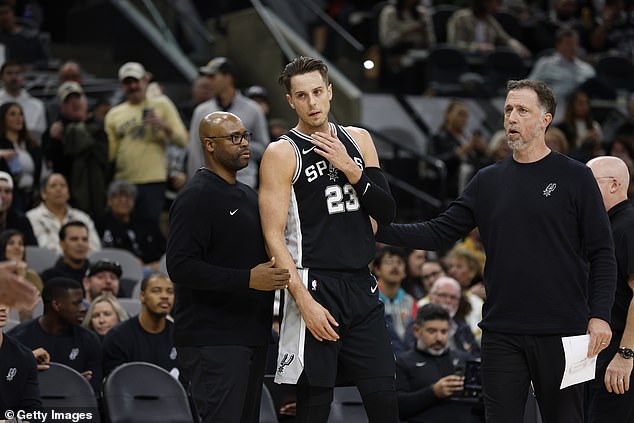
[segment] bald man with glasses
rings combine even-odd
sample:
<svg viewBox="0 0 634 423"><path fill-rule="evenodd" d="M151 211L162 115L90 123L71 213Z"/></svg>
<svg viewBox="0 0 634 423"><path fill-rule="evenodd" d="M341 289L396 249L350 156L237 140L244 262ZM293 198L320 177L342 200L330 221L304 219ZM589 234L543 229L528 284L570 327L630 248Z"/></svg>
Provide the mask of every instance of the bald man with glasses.
<svg viewBox="0 0 634 423"><path fill-rule="evenodd" d="M170 211L170 229L167 246L167 268L175 288L174 325L174 343L177 348L180 374L184 380L190 379L193 397L202 422L228 422L257 423L267 350L272 324L274 290L286 288L290 278L289 270L274 267L275 259L267 257L260 224L257 194L252 188L236 180L236 172L248 166L250 155L250 134L237 116L226 112L215 112L205 116L199 123L199 138L204 155L204 164L180 192Z"/></svg>

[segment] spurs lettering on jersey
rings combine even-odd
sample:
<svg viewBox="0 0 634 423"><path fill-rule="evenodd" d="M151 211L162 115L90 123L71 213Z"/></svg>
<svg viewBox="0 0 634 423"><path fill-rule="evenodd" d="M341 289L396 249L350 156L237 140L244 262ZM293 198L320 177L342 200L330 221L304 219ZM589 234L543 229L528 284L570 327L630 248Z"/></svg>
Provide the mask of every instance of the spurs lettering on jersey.
<svg viewBox="0 0 634 423"><path fill-rule="evenodd" d="M328 213L333 214L347 212L354 212L360 209L360 205L357 194L351 184L346 184L342 186L334 184L326 187L324 192ZM337 178L337 169L326 160L322 160L305 168L305 174L308 183L312 182L321 177L327 177L334 182ZM355 163L362 171L364 167L362 159L358 157L353 157Z"/></svg>

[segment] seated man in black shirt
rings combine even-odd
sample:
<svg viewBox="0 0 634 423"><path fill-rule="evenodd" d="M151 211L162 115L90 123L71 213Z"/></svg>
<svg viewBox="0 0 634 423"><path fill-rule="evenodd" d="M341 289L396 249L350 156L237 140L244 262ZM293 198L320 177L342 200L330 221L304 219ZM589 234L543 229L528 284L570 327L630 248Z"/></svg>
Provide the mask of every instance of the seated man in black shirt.
<svg viewBox="0 0 634 423"><path fill-rule="evenodd" d="M42 299L44 307L42 316L16 326L9 334L31 349L42 347L49 352L51 361L61 363L69 366L81 373L87 378L97 393L101 389L102 371L101 365L102 357L101 345L96 335L90 331L80 326L81 317L85 312L81 287L78 282L64 277L56 277L46 283L42 292Z"/></svg>
<svg viewBox="0 0 634 423"><path fill-rule="evenodd" d="M136 256L142 266L158 271L160 258L164 254L166 241L158 226L146 219L136 218L133 214L137 192L135 185L123 180L117 180L112 182L108 188L108 209L102 218L96 222L97 229L101 238L102 247L117 248L127 250Z"/></svg>
<svg viewBox="0 0 634 423"><path fill-rule="evenodd" d="M176 360L177 354L172 341L173 323L166 318L171 311L174 301L174 290L172 282L166 275L159 273L154 273L142 279L140 292L141 308L140 313L114 327L108 332L103 341L103 364L104 374L107 375L118 366L124 363L132 361L141 361L153 363L165 369L177 377L178 373Z"/></svg>
<svg viewBox="0 0 634 423"><path fill-rule="evenodd" d="M42 407L38 383L36 358L29 349L13 338L4 334L2 330L8 321L9 307L0 303L0 376L3 380L0 384L0 416L4 416L7 410L18 410L33 411Z"/></svg>
<svg viewBox="0 0 634 423"><path fill-rule="evenodd" d="M451 350L448 346L450 322L449 312L438 304L425 304L417 313L414 330L417 340L415 348L397 357L396 366L396 387L400 418L410 423L476 423L483 420L472 412L473 404L457 401L451 401L450 397L460 393L464 387L464 377L455 374L457 369L461 368L468 357L465 353Z"/></svg>
<svg viewBox="0 0 634 423"><path fill-rule="evenodd" d="M51 278L62 277L69 278L74 280L81 284L87 271L89 270L90 264L87 258L89 253L89 232L88 228L83 222L77 221L70 221L62 226L59 232L59 243L62 250L62 257L58 259L54 266L43 271L41 276L45 286ZM80 286L83 292L83 286Z"/></svg>

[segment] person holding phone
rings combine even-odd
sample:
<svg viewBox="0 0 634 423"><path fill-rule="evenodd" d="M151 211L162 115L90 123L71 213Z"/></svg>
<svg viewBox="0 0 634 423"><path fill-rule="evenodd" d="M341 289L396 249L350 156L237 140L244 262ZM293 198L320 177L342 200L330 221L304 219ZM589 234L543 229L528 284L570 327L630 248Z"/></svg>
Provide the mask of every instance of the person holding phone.
<svg viewBox="0 0 634 423"><path fill-rule="evenodd" d="M415 348L398 356L396 362L396 387L400 419L412 423L432 422L457 423L479 423L483 419L472 412L477 403L463 401L452 401L451 398L463 392L465 385L464 371L466 362L470 356L466 353L451 349L449 343L450 315L444 307L436 304L426 304L418 310L413 326L416 342Z"/></svg>

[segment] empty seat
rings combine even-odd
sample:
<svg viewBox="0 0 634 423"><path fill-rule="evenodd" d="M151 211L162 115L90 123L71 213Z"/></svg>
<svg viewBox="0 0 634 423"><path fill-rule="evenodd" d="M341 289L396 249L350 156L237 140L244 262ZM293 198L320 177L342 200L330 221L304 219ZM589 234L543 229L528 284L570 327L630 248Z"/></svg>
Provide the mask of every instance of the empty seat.
<svg viewBox="0 0 634 423"><path fill-rule="evenodd" d="M98 410L97 400L90 384L80 373L66 365L54 362L51 362L48 370L38 372L38 377L40 393L44 409L67 410L80 410L83 412L89 412L93 414L91 422L99 422L100 418Z"/></svg>
<svg viewBox="0 0 634 423"><path fill-rule="evenodd" d="M491 96L496 96L503 95L506 89L507 81L512 80L522 79L526 77L528 73L528 68L522 58L513 50L506 48L499 48L487 55L485 59L483 73L486 88Z"/></svg>
<svg viewBox="0 0 634 423"><path fill-rule="evenodd" d="M437 44L447 43L447 23L450 17L455 11L459 9L458 6L447 4L439 5L433 7L432 20Z"/></svg>
<svg viewBox="0 0 634 423"><path fill-rule="evenodd" d="M141 303L138 297L134 298L118 298L119 302L126 311L131 318L139 313L141 308Z"/></svg>
<svg viewBox="0 0 634 423"><path fill-rule="evenodd" d="M634 91L634 66L631 60L626 57L617 55L605 55L598 60L595 66L598 79L612 88L617 91Z"/></svg>
<svg viewBox="0 0 634 423"><path fill-rule="evenodd" d="M117 367L105 380L103 391L103 399L105 411L110 423L150 422L173 423L190 423L194 422L187 395L181 384L165 370L160 367L150 363L138 362L130 362Z"/></svg>
<svg viewBox="0 0 634 423"><path fill-rule="evenodd" d="M333 400L329 417L328 423L367 423L368 419L358 390L355 386L349 387L334 387Z"/></svg>
<svg viewBox="0 0 634 423"><path fill-rule="evenodd" d="M437 95L464 95L465 91L461 81L462 76L468 72L468 65L466 57L463 52L455 48L445 44L446 45L439 45L431 49L425 64L425 77L427 81L427 88L434 91Z"/></svg>
<svg viewBox="0 0 634 423"><path fill-rule="evenodd" d="M47 248L36 246L25 246L25 257L29 267L38 273L42 273L46 269L53 267L55 263L60 256L56 251Z"/></svg>

